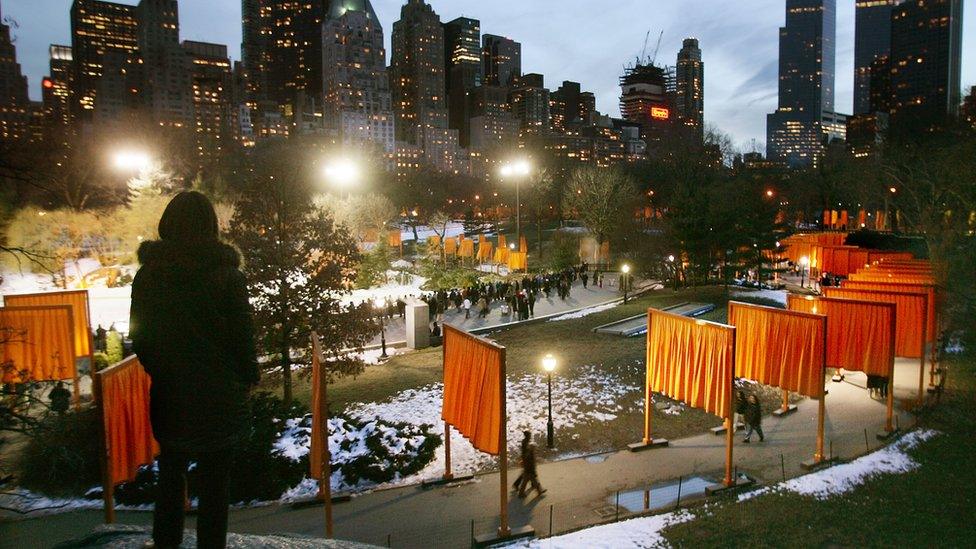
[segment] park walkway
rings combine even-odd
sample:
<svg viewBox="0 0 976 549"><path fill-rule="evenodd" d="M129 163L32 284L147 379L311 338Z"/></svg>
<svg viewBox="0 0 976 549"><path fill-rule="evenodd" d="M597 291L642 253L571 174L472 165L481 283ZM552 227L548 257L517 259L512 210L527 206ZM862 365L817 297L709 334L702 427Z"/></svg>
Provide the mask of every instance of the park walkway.
<svg viewBox="0 0 976 549"><path fill-rule="evenodd" d="M540 292L535 307L534 319L568 313L582 309L601 305L622 299L623 294L615 283L613 287L606 283L603 288L590 285L584 289L581 282L577 281L572 287L569 297L565 300L558 299L554 290L550 299ZM502 303L500 300L495 300L487 317L482 318L478 315L476 303L472 306L470 318L465 319L464 309L456 309L453 305L444 313L444 323L468 331L501 327L513 323L513 315L502 315L500 311ZM404 319L398 317L391 319L385 319L387 345L402 344L406 340ZM652 281L643 281L635 280L633 284L634 292L638 292L658 282ZM378 334L368 345L375 346L382 342ZM607 282L611 278L611 274L607 274Z"/></svg>
<svg viewBox="0 0 976 549"><path fill-rule="evenodd" d="M540 464L540 478L548 492L544 498L525 501L513 498L509 505L512 526L531 523L541 537L549 533L550 505L554 530L558 533L615 517L606 510L613 507L616 491L643 490L652 485L694 475L720 479L724 468L724 437L707 434L671 441L670 447L638 453L623 451ZM490 531L496 526L499 496L499 473L487 473L470 482L430 489L410 486L366 493L334 507L337 538L396 547L468 547L473 521L476 534ZM765 485L803 474L800 464L814 453L817 403L808 399L800 402L796 413L781 419L767 417L764 421L766 443L741 444L741 434L736 437L734 462L737 469ZM880 445L873 435L884 427L884 403L869 399L862 374L850 374L844 383L827 382L826 449L840 459L848 459ZM101 522L100 511L82 511L0 525L0 547L46 547L60 541L79 537ZM324 536L324 514L321 505L297 509L279 504L233 511L230 518L230 530L242 533L293 533L317 537ZM913 399L917 393L918 361L898 360L895 378L896 403ZM123 512L118 514L120 522L150 525L151 513ZM898 406L898 424L910 428L913 417ZM508 479L513 480L518 470L511 470ZM621 509L621 519L629 514Z"/></svg>

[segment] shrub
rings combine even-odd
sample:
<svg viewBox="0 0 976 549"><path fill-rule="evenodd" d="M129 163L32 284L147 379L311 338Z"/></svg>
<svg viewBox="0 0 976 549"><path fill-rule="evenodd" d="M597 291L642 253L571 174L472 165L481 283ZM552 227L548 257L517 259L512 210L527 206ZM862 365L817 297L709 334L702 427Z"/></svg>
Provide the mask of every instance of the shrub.
<svg viewBox="0 0 976 549"><path fill-rule="evenodd" d="M110 366L112 362L110 362L107 354L103 352L96 352L93 354L94 370L96 373Z"/></svg>
<svg viewBox="0 0 976 549"><path fill-rule="evenodd" d="M100 456L101 440L98 409L86 408L79 412L70 411L62 416L53 414L43 419L33 431L20 458L20 484L24 487L51 496L69 496L81 494L100 482Z"/></svg>
<svg viewBox="0 0 976 549"><path fill-rule="evenodd" d="M108 331L106 338L106 358L109 365L113 365L123 360L124 356L124 349L122 336L114 328Z"/></svg>

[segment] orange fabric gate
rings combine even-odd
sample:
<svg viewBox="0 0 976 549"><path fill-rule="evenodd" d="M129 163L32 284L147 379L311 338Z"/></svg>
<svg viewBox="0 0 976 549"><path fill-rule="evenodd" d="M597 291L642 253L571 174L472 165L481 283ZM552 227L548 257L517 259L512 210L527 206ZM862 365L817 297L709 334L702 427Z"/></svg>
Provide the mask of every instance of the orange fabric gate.
<svg viewBox="0 0 976 549"><path fill-rule="evenodd" d="M819 399L823 393L825 373L826 316L741 303L732 301L729 305L728 320L729 324L736 327L736 376L741 377Z"/></svg>
<svg viewBox="0 0 976 549"><path fill-rule="evenodd" d="M89 300L89 295L87 290L66 291L30 294L8 295L4 296L5 306L17 307L53 306L64 305L70 306L72 310L73 333L76 357L78 358L89 357L92 352L92 341Z"/></svg>
<svg viewBox="0 0 976 549"><path fill-rule="evenodd" d="M94 377L95 397L101 410L104 439L103 495L105 503L106 522L114 522L114 486L121 482L133 480L139 467L152 463L159 450L158 445L153 437L149 411L149 393L151 380L134 354L119 363L96 373Z"/></svg>
<svg viewBox="0 0 976 549"><path fill-rule="evenodd" d="M0 363L3 367L0 378L3 383L19 383L31 381L73 380L77 388L77 371L75 365L76 351L74 345L72 307L64 305L56 306L6 307L0 309Z"/></svg>

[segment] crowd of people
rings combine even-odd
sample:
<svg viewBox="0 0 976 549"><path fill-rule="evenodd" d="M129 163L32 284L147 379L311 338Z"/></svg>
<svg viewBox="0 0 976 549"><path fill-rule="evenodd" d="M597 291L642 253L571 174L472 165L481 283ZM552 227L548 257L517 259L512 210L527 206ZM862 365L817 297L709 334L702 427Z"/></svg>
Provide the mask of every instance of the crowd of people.
<svg viewBox="0 0 976 549"><path fill-rule="evenodd" d="M585 263L559 271L494 282L481 282L464 288L444 289L433 292L426 292L418 297L429 306L429 323L432 336L439 336L445 313L453 309L464 313L466 320L474 317L485 319L495 310L499 310L502 317L509 317L513 321L526 320L535 316L535 307L538 300L557 298L565 301L570 298L574 284L580 282L585 290L590 283L602 288L605 281L603 273L589 273L589 264ZM376 320L405 317L408 296L402 296L395 299L388 299L378 307L365 301L356 306L371 309Z"/></svg>

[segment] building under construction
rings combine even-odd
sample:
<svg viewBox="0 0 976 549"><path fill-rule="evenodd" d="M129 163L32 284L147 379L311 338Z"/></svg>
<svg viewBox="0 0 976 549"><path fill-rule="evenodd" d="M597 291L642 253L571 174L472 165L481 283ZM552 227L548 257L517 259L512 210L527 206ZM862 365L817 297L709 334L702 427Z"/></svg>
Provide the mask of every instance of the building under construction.
<svg viewBox="0 0 976 549"><path fill-rule="evenodd" d="M643 64L639 61L633 65L626 68L624 74L620 79L621 90L620 107L622 118L627 121L641 124L641 137L649 144L660 140L672 127L676 118L675 106L676 84L674 67L659 67L652 63Z"/></svg>

